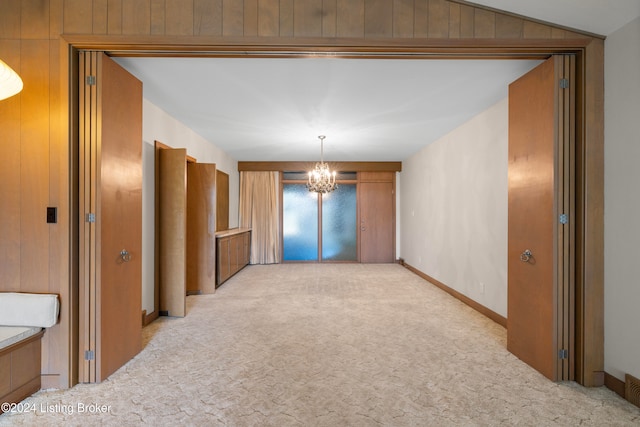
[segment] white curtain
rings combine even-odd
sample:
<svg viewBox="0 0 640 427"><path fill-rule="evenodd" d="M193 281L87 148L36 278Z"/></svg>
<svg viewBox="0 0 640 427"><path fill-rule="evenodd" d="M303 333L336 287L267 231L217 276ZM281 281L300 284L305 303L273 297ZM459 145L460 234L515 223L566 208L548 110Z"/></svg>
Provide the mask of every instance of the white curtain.
<svg viewBox="0 0 640 427"><path fill-rule="evenodd" d="M247 227L252 229L251 236L251 249L250 264L271 264L280 262L279 215L279 172L249 172L241 171L240 176L240 191L239 222L240 227Z"/></svg>

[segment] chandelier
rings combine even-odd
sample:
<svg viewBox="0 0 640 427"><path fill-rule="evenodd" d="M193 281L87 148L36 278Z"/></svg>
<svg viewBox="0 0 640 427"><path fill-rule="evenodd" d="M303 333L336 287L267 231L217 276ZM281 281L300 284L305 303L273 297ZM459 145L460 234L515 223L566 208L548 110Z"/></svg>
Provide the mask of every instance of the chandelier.
<svg viewBox="0 0 640 427"><path fill-rule="evenodd" d="M326 137L323 135L318 136L321 143L321 157L320 162L316 163L314 169L308 173L309 177L306 187L310 192L314 192L322 194L329 193L338 188L336 181L336 172L330 172L328 164L323 162L323 142Z"/></svg>

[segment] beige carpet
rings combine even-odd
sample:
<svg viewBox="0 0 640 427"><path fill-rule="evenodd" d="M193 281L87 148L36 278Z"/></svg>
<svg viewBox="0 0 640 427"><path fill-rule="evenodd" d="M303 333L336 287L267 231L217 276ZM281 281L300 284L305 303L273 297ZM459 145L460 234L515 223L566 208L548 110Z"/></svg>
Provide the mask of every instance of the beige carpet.
<svg viewBox="0 0 640 427"><path fill-rule="evenodd" d="M249 266L217 290L214 295L188 297L188 315L184 318L162 318L144 329L145 350L100 385L79 385L66 391L42 391L25 401L30 412L0 415L0 425L98 425L131 426L137 425L320 426L488 426L500 425L551 426L640 426L640 410L605 388L587 389L572 383L553 384L506 351L506 330L398 265L324 264ZM92 414L89 410L106 409L106 413Z"/></svg>

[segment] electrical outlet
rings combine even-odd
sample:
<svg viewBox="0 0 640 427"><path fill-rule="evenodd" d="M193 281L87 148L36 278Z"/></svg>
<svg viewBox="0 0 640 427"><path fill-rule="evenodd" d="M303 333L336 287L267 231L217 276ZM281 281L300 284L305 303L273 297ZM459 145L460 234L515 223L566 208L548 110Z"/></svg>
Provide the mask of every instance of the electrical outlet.
<svg viewBox="0 0 640 427"><path fill-rule="evenodd" d="M47 212L46 219L47 223L57 223L57 208L55 207L47 207Z"/></svg>

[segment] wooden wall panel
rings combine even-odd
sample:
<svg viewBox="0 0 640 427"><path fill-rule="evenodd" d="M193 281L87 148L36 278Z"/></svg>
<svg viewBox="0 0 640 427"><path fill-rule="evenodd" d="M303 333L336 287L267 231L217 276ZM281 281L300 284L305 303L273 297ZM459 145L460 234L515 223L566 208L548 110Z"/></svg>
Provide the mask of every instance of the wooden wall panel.
<svg viewBox="0 0 640 427"><path fill-rule="evenodd" d="M150 0L150 31L152 35L165 35L165 4L164 0Z"/></svg>
<svg viewBox="0 0 640 427"><path fill-rule="evenodd" d="M21 33L20 27L21 25L21 2L10 0L0 0L0 39L20 39Z"/></svg>
<svg viewBox="0 0 640 427"><path fill-rule="evenodd" d="M116 35L122 34L123 13L123 9L122 0L107 0L107 34Z"/></svg>
<svg viewBox="0 0 640 427"><path fill-rule="evenodd" d="M469 6L465 5L461 5L460 10L460 38L473 38L475 33L475 22L474 18L475 14L475 9Z"/></svg>
<svg viewBox="0 0 640 427"><path fill-rule="evenodd" d="M107 34L108 30L108 0L93 0L93 34Z"/></svg>
<svg viewBox="0 0 640 427"><path fill-rule="evenodd" d="M294 0L293 20L294 28L294 37L318 37L322 36L322 0Z"/></svg>
<svg viewBox="0 0 640 427"><path fill-rule="evenodd" d="M258 35L272 37L279 35L280 27L280 9L278 0L260 0L258 3Z"/></svg>
<svg viewBox="0 0 640 427"><path fill-rule="evenodd" d="M279 4L280 10L279 14L280 18L279 33L280 37L292 37L294 33L294 12L293 14L294 6L294 0L280 0Z"/></svg>
<svg viewBox="0 0 640 427"><path fill-rule="evenodd" d="M524 21L523 24L523 38L546 39L551 38L551 28L546 25L534 22Z"/></svg>
<svg viewBox="0 0 640 427"><path fill-rule="evenodd" d="M194 12L193 7L193 2L187 2L180 0L165 0L165 35L177 35L182 36L193 35Z"/></svg>
<svg viewBox="0 0 640 427"><path fill-rule="evenodd" d="M60 34L62 34L63 22L63 9L62 4L64 0L49 0L49 39L58 39Z"/></svg>
<svg viewBox="0 0 640 427"><path fill-rule="evenodd" d="M20 3L22 9L21 14L21 21L20 26L22 39L49 39L49 4L48 0L21 0Z"/></svg>
<svg viewBox="0 0 640 427"><path fill-rule="evenodd" d="M365 0L365 37L373 37L377 38L384 37L391 37L393 33L393 3L386 0Z"/></svg>
<svg viewBox="0 0 640 427"><path fill-rule="evenodd" d="M507 39L517 39L522 38L523 30L523 20L512 16L498 14L496 15L495 28L495 34L496 38Z"/></svg>
<svg viewBox="0 0 640 427"><path fill-rule="evenodd" d="M461 24L461 9L460 5L455 3L451 3L449 7L449 33L448 38L453 39L460 38Z"/></svg>
<svg viewBox="0 0 640 427"><path fill-rule="evenodd" d="M222 0L215 0L211 1L207 0L194 0L194 35L207 35L218 36L222 35Z"/></svg>
<svg viewBox="0 0 640 427"><path fill-rule="evenodd" d="M414 13L414 0L393 0L393 37L409 38L413 37Z"/></svg>
<svg viewBox="0 0 640 427"><path fill-rule="evenodd" d="M244 31L243 35L246 37L252 37L258 35L258 0L244 0Z"/></svg>
<svg viewBox="0 0 640 427"><path fill-rule="evenodd" d="M49 40L22 40L21 45L21 74L24 84L24 88L20 95L21 99L20 175L21 173L20 193L29 197L21 197L20 203L21 239L20 261L21 265L21 281L25 290L36 292L47 292L49 283L48 266L49 255L48 244L49 226L46 222L46 209L49 199L49 43Z"/></svg>
<svg viewBox="0 0 640 427"><path fill-rule="evenodd" d="M92 2L85 0L64 0L63 5L63 33L70 34L92 34L93 28Z"/></svg>
<svg viewBox="0 0 640 427"><path fill-rule="evenodd" d="M495 38L495 14L494 12L478 9L474 10L474 38L488 38L490 39Z"/></svg>
<svg viewBox="0 0 640 427"><path fill-rule="evenodd" d="M150 0L127 0L122 3L122 33L128 35L146 35L150 34L151 28L151 15ZM169 24L167 21L167 28Z"/></svg>
<svg viewBox="0 0 640 427"><path fill-rule="evenodd" d="M321 30L323 37L336 37L337 31L337 0L323 0L322 26Z"/></svg>
<svg viewBox="0 0 640 427"><path fill-rule="evenodd" d="M444 38L448 37L449 31L449 3L445 0L429 0L428 7L428 38Z"/></svg>
<svg viewBox="0 0 640 427"><path fill-rule="evenodd" d="M365 5L364 0L337 0L336 7L336 33L337 37L364 37L365 31Z"/></svg>
<svg viewBox="0 0 640 427"><path fill-rule="evenodd" d="M22 95L19 94L13 97L0 101L0 152L3 164L0 168L0 198L3 207L0 212L0 290L7 291L19 291L21 287L20 265L21 229L20 215L21 195L19 191L21 181L20 166L20 141L21 111L20 107ZM21 75L21 67L20 40L0 40L0 51L2 55L1 59Z"/></svg>
<svg viewBox="0 0 640 427"><path fill-rule="evenodd" d="M419 38L424 38L428 37L428 14L429 0L414 0L414 37Z"/></svg>
<svg viewBox="0 0 640 427"><path fill-rule="evenodd" d="M244 22L243 24L244 14L243 5L242 1L227 0L223 0L222 13L223 13L222 18L223 25L222 32L223 36L242 36L244 31Z"/></svg>

